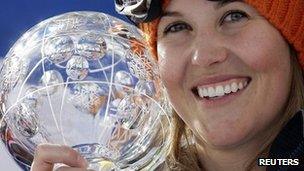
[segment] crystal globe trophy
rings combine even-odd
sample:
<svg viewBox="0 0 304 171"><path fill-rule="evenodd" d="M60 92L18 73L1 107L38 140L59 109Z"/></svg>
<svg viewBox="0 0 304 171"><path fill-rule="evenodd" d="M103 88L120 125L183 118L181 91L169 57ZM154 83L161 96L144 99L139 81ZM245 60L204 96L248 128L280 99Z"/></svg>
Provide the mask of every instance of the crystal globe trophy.
<svg viewBox="0 0 304 171"><path fill-rule="evenodd" d="M1 126L2 138L8 148L12 148L11 142L29 156L32 157L38 144L43 143L50 143L67 145L73 148L86 158L93 167L104 161L113 163L112 170L152 170L163 161L168 150L172 130L171 123L171 110L167 99L166 92L161 83L156 62L150 54L141 32L134 26L106 14L95 12L70 12L46 20L38 24L25 33L14 45L5 57L0 73Z"/></svg>

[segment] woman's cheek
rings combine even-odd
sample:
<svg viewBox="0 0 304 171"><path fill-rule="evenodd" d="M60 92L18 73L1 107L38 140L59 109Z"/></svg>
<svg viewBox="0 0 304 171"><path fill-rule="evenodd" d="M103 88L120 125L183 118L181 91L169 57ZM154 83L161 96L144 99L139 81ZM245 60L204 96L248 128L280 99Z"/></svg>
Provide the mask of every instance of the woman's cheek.
<svg viewBox="0 0 304 171"><path fill-rule="evenodd" d="M231 49L252 69L256 71L261 71L261 72L265 71L272 66L277 65L281 56L289 54L280 54L282 50L285 50L286 44L279 32L274 28L266 21L259 20L259 22L253 22L249 24L245 27L239 32L233 36L229 37Z"/></svg>
<svg viewBox="0 0 304 171"><path fill-rule="evenodd" d="M158 49L158 60L159 58L158 65L159 63L160 74L163 80L166 87L170 86L181 80L180 70L180 66L181 64L179 61L181 60L173 60L178 58L174 51L176 51L176 49L174 50L175 49L170 50L170 48L164 48L161 46L159 46Z"/></svg>

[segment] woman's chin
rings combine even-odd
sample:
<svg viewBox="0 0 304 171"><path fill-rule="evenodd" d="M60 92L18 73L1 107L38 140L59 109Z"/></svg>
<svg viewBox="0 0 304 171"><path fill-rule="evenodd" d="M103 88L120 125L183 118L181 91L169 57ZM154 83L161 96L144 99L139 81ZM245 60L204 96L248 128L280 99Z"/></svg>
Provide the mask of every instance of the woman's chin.
<svg viewBox="0 0 304 171"><path fill-rule="evenodd" d="M241 146L243 144L247 141L250 136L250 131L246 131L246 129L240 130L234 129L236 130L232 130L228 128L226 129L219 129L208 131L198 131L198 130L195 132L202 132L198 134L200 135L198 136L196 136L197 142L198 141L212 148L223 149L229 149Z"/></svg>

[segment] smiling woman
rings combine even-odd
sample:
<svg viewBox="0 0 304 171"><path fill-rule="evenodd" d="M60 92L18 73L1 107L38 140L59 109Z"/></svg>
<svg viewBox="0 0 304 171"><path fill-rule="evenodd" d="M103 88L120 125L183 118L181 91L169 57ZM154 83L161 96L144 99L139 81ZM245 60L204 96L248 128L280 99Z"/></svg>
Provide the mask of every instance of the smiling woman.
<svg viewBox="0 0 304 171"><path fill-rule="evenodd" d="M304 170L304 113L301 109L304 105L304 83L303 79L304 57L304 0L298 0L192 0L116 0L116 6L119 13L126 15L146 33L148 42L155 57L158 61L162 80L166 88L172 105L174 109L174 129L173 140L167 160L160 168L160 170L281 170ZM38 169L47 163L48 153L59 149L51 146L45 147L37 151L41 156L36 156L35 161L39 163L35 165Z"/></svg>
<svg viewBox="0 0 304 171"><path fill-rule="evenodd" d="M213 170L223 170L266 169L257 166L257 158L261 157L284 158L299 158L304 156L304 149L298 150L304 142L303 133L303 116L301 112L297 113L303 106L303 76L300 62L303 66L304 37L303 32L303 1L274 0L265 2L257 0L241 1L226 0L218 1L196 0L185 1L181 0L165 0L162 7L163 11L160 17L151 22L140 24L140 28L146 33L152 50L159 61L163 80L176 113L176 140L173 144L169 164L174 167ZM186 146L181 144L184 137L190 141ZM284 166L277 166L272 169L277 169ZM291 155L297 151L297 155Z"/></svg>

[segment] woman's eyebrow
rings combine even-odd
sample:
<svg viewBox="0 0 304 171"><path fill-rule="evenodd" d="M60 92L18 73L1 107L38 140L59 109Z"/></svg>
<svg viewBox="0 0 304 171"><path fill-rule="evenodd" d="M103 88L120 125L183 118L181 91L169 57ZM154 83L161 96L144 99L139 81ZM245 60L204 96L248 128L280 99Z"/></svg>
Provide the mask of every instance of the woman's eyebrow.
<svg viewBox="0 0 304 171"><path fill-rule="evenodd" d="M243 0L223 0L219 1L215 7L215 9L217 9L221 8L230 3L235 2L243 2Z"/></svg>
<svg viewBox="0 0 304 171"><path fill-rule="evenodd" d="M221 8L230 3L235 2L243 2L243 0L220 0L222 1L218 1L215 7L215 9L217 9ZM164 11L161 15L161 17L170 17L172 16L179 17L183 16L180 12L174 11Z"/></svg>
<svg viewBox="0 0 304 171"><path fill-rule="evenodd" d="M183 16L180 12L174 11L164 11L161 16L162 17L169 17L174 16L179 17Z"/></svg>

